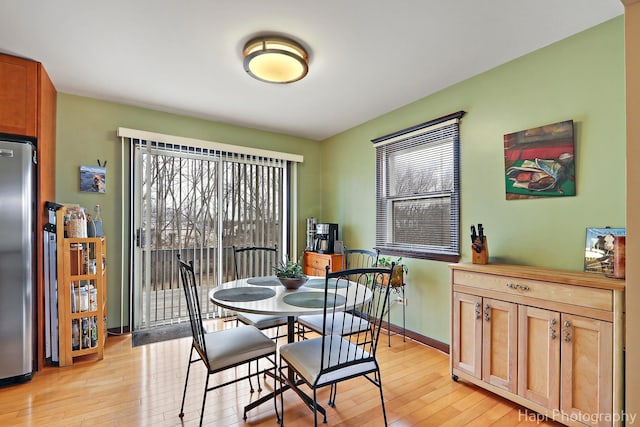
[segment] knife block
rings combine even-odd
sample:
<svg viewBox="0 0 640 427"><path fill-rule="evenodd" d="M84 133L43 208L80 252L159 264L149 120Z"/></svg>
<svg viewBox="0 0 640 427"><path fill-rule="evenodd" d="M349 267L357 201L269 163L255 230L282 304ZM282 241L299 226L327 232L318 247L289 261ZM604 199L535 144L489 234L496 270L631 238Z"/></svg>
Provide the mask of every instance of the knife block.
<svg viewBox="0 0 640 427"><path fill-rule="evenodd" d="M488 262L488 253L487 238L488 237L484 236L484 243L480 252L476 252L472 244L471 248L472 258L472 263L475 264L487 264Z"/></svg>

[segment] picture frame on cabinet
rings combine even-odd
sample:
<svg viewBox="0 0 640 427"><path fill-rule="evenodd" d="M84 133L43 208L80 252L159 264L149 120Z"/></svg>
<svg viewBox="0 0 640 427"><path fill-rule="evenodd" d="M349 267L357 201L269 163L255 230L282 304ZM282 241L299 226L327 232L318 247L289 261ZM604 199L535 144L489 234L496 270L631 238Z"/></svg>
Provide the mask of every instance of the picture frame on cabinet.
<svg viewBox="0 0 640 427"><path fill-rule="evenodd" d="M605 227L601 228L587 228L586 233L584 263L584 272L601 273L607 275L614 275L614 259L615 257L617 236L625 236L626 232L625 228L616 228Z"/></svg>
<svg viewBox="0 0 640 427"><path fill-rule="evenodd" d="M106 167L98 166L80 166L80 191L83 192L106 193L107 184L106 179Z"/></svg>

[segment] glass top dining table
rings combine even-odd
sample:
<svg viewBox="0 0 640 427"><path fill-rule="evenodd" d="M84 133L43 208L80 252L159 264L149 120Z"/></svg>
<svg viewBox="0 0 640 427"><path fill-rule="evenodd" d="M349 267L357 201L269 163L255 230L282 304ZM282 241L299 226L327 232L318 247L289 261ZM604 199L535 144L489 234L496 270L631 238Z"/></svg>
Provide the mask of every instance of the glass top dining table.
<svg viewBox="0 0 640 427"><path fill-rule="evenodd" d="M289 343L294 341L294 332L295 317L303 315L322 314L324 309L325 285L325 278L310 276L308 281L302 286L296 290L290 290L281 285L275 276L266 276L234 280L227 282L209 292L210 301L219 306L233 311L267 315L287 316L288 322L287 334ZM335 293L331 283L328 297L338 299L338 306L345 311L368 302L373 296L372 292L364 286L352 282L340 281Z"/></svg>

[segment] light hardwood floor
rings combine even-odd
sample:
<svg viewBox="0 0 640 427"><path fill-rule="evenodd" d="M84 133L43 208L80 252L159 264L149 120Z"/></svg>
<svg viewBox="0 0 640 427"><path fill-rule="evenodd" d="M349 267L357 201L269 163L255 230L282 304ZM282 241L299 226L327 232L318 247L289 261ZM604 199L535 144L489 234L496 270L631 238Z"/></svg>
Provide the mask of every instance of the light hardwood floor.
<svg viewBox="0 0 640 427"><path fill-rule="evenodd" d="M103 361L76 359L74 365L66 368L47 367L27 383L0 388L0 426L193 426L198 424L205 374L202 364L194 364L188 390L184 420L178 417L191 338L184 338L132 348L130 335L108 337ZM387 348L385 336L378 351L389 425L397 427L416 426L557 426L558 424L538 419L535 414L479 388L450 380L448 355L408 339L404 344L401 336L392 336L392 346ZM269 402L249 412L246 424L242 419L243 405L260 395L256 392L250 395L247 381L208 393L204 421L206 426L277 426L273 404ZM339 384L336 408L327 408L329 426L382 426L383 420L377 388L362 378ZM312 413L292 391L285 394L285 422L287 426L298 427L313 425ZM233 322L209 321L207 328L231 327ZM320 402L326 402L329 389L319 392ZM270 382L263 393L271 390Z"/></svg>

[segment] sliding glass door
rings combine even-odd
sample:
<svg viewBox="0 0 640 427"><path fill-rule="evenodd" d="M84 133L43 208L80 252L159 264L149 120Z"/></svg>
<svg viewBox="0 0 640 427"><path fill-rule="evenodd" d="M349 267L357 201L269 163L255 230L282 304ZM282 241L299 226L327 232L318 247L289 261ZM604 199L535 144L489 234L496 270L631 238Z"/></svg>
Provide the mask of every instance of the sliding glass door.
<svg viewBox="0 0 640 427"><path fill-rule="evenodd" d="M182 302L184 298L178 272L178 253L186 262L193 261L200 285L199 298L203 314L209 317L223 315L208 300L209 291L222 283L233 279L233 246L277 244L279 248L286 247L289 178L287 161L141 140L132 140L133 214L132 222L136 240L132 242L133 268L131 291L133 330L185 320L188 314Z"/></svg>

